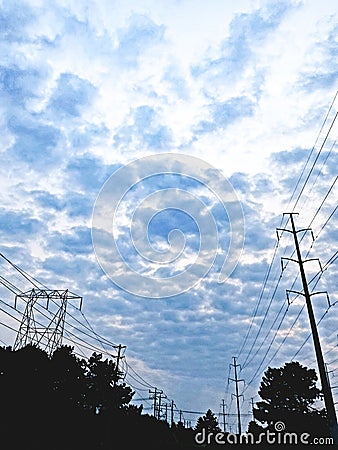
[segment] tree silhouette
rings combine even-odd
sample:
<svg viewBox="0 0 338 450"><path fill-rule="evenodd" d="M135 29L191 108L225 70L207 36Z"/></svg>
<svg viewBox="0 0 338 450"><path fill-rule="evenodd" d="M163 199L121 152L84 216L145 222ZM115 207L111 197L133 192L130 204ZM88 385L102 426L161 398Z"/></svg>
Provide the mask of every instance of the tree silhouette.
<svg viewBox="0 0 338 450"><path fill-rule="evenodd" d="M221 431L218 425L218 421L211 409L208 409L205 415L203 416L198 418L195 428L195 431L199 432L203 430L204 428L207 433L217 433Z"/></svg>
<svg viewBox="0 0 338 450"><path fill-rule="evenodd" d="M105 411L118 409L129 403L134 393L124 383L118 384L117 372L115 364L113 361L108 359L102 360L102 354L93 353L93 354L89 359L87 365L86 377L87 383L87 405L95 414L99 414Z"/></svg>
<svg viewBox="0 0 338 450"><path fill-rule="evenodd" d="M113 359L102 359L102 354L94 353L87 359L76 357L72 347L62 346L54 351L51 356L36 346L29 345L18 350L14 350L10 347L0 347L0 407L1 443L7 442L7 448L31 450L57 450L61 448L65 450L110 450L114 448L139 448L173 450L194 444L193 429L188 430L183 427L169 427L168 423L147 414L142 414L142 406L131 405L133 390L124 383ZM209 409L203 420L204 426L211 431L217 430L217 420Z"/></svg>
<svg viewBox="0 0 338 450"><path fill-rule="evenodd" d="M50 359L50 366L52 374L52 388L55 401L59 406L59 408L64 410L68 408L77 408L84 409L86 404L86 380L85 376L87 364L85 360L77 358L73 353L73 348L69 346L62 346L54 351Z"/></svg>
<svg viewBox="0 0 338 450"><path fill-rule="evenodd" d="M253 410L254 417L260 424L250 423L249 430L253 431L263 425L267 428L274 430L274 423L282 421L285 425L285 430L290 432L294 431L300 433L304 432L315 433L322 435L328 433L325 409L318 410L315 408L316 404L321 398L321 391L317 388L316 383L318 378L314 369L309 369L303 366L298 362L290 362L279 368L273 368L269 367L263 376L258 393L262 400L256 403L256 407Z"/></svg>

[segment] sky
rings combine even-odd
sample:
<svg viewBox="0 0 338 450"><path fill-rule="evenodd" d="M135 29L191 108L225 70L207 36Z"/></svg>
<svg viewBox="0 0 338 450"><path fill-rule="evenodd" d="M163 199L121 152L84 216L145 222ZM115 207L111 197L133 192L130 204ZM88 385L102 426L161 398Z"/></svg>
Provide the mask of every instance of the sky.
<svg viewBox="0 0 338 450"><path fill-rule="evenodd" d="M198 0L0 1L0 173L0 253L51 289L67 289L83 297L82 311L70 304L64 341L72 346L71 335L99 345L96 336L125 347L123 364L127 381L135 390L135 402L151 412L151 400L136 400L149 397L149 388L160 388L184 413L185 419L194 421L197 416L187 411L205 412L209 408L218 415L223 398L228 408L228 427L236 428L234 391L234 356L239 370L243 422L250 420L251 400L258 401L258 387L267 366L278 367L293 359L308 367L317 368L297 265L295 259L292 235L275 228L291 228L286 213L293 211L297 228L312 228L313 233L299 233L308 279L312 293L323 292L312 299L325 359L333 386L338 375L337 306L336 220L337 134L337 58L338 4L332 0L244 1ZM23 304L15 312L1 302L0 333L1 343L13 346ZM2 275L21 290L32 289L3 258ZM73 318L91 325L91 338L79 332ZM13 306L15 294L6 287L1 292L2 301ZM76 352L89 351L77 339ZM117 353L106 343L104 351Z"/></svg>

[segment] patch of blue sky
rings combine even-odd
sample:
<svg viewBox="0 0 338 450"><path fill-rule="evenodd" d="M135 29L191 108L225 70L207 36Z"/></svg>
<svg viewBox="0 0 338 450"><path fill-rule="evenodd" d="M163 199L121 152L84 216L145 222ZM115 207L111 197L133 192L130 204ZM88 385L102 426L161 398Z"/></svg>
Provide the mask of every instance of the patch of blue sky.
<svg viewBox="0 0 338 450"><path fill-rule="evenodd" d="M330 155L328 151L324 151L324 158L328 157L328 159L324 164L323 173L326 174L324 173L331 175L337 175L337 171L336 169L338 166L338 153L335 151L330 151Z"/></svg>
<svg viewBox="0 0 338 450"><path fill-rule="evenodd" d="M52 252L59 251L73 255L87 255L93 252L91 236L91 229L83 226L73 227L67 232L59 233L61 232L51 233L49 234L48 243L48 247Z"/></svg>
<svg viewBox="0 0 338 450"><path fill-rule="evenodd" d="M152 252L145 252L140 238L137 242L139 249L135 248L132 241L131 236L126 233L118 238L115 242L119 252L125 262L134 270L138 273L153 277L161 278L165 278L174 274L182 272L182 268L177 268L177 261L175 257L164 265L157 262L158 258L161 253L167 254L169 250L167 229L163 231L158 229L154 230L150 233L145 228L143 238L146 243L149 239L153 245ZM185 268L190 267L191 263L190 256L197 257L199 245L199 237L187 232L185 235L186 240L182 249L182 253L179 252L177 256L179 261L183 262ZM184 259L186 255L189 259Z"/></svg>
<svg viewBox="0 0 338 450"><path fill-rule="evenodd" d="M88 218L92 215L93 202L89 195L83 194L76 192L69 192L65 193L61 196L59 196L52 194L47 191L32 191L30 194L35 200L39 206L43 208L45 212L58 213L62 211L67 213L68 217L73 218L79 217Z"/></svg>
<svg viewBox="0 0 338 450"><path fill-rule="evenodd" d="M43 71L36 69L38 68L22 69L14 65L12 66L0 66L0 85L1 91L11 97L12 101L17 105L15 106L22 105L30 98L37 97L38 93L36 91L41 81L44 77Z"/></svg>
<svg viewBox="0 0 338 450"><path fill-rule="evenodd" d="M95 87L89 82L75 75L66 73L60 75L57 86L50 99L48 107L59 117L76 117L80 116L82 107L90 103L96 91Z"/></svg>
<svg viewBox="0 0 338 450"><path fill-rule="evenodd" d="M129 234L129 228L133 219L134 209L141 205L143 199L155 192L165 191L169 189L169 194L171 188L180 189L185 192L188 191L205 204L205 211L209 211L220 233L225 234L229 231L229 220L226 208L232 205L225 205L205 186L193 178L172 174L164 174L162 175L156 175L143 180L133 186L124 197L119 207L125 214L124 230ZM156 240L159 240L159 246L163 246L167 239L169 232L174 229L179 229L187 238L187 245L191 251L196 252L200 246L200 232L198 226L198 220L196 221L192 218L190 209L191 205L186 203L186 199L181 199L179 191L172 191L171 202L166 197L166 202L153 205L153 211L150 217L146 210L143 215L144 220L151 218L148 230L146 229L147 223L143 224L144 228L144 232L148 232L149 236L150 242L156 245ZM229 244L229 239L222 243L222 247L227 248ZM198 211L193 210L194 214L202 214L201 219L203 215L203 211ZM122 205L129 205L127 208ZM202 205L198 203L198 208Z"/></svg>
<svg viewBox="0 0 338 450"><path fill-rule="evenodd" d="M168 208L156 214L149 223L147 231L150 244L156 248L160 242L159 250L164 248L163 247L164 242L169 245L168 239L171 231L176 229L181 231L184 235L186 240L186 245L196 252L199 248L199 231L198 226L194 219L190 215L179 209Z"/></svg>
<svg viewBox="0 0 338 450"><path fill-rule="evenodd" d="M155 109L147 105L143 105L136 108L133 114L135 127L138 132L143 132L148 128L150 128L155 117L156 112Z"/></svg>
<svg viewBox="0 0 338 450"><path fill-rule="evenodd" d="M116 53L119 63L127 67L136 67L138 63L138 59L144 50L148 48L152 45L157 44L163 40L165 29L163 25L158 25L145 15L133 14L129 17L128 27L119 29L117 33L118 41L118 48L116 49Z"/></svg>
<svg viewBox="0 0 338 450"><path fill-rule="evenodd" d="M298 85L307 92L313 92L313 90L319 90L331 88L336 88L338 77L338 66L337 57L338 48L337 37L338 27L334 22L334 25L330 31L326 40L318 42L316 46L316 50L322 53L322 60L320 66L315 69L317 70L305 71L299 75Z"/></svg>
<svg viewBox="0 0 338 450"><path fill-rule="evenodd" d="M237 97L229 100L225 102L219 103L214 103L211 107L213 117L215 124L219 127L225 127L239 118L243 117L252 116L255 111L255 103L247 97Z"/></svg>
<svg viewBox="0 0 338 450"><path fill-rule="evenodd" d="M143 141L150 149L159 150L168 150L171 148L172 140L172 132L169 127L161 125L152 132L144 132L142 136Z"/></svg>
<svg viewBox="0 0 338 450"><path fill-rule="evenodd" d="M235 191L244 193L249 192L250 187L250 183L248 175L242 172L235 172L230 176L229 180Z"/></svg>
<svg viewBox="0 0 338 450"><path fill-rule="evenodd" d="M50 193L51 192L41 190L39 191L36 190L31 192L31 196L33 196L37 203L37 204L43 208L47 211L53 210L57 211L61 211L62 210L64 206L62 201L60 197Z"/></svg>
<svg viewBox="0 0 338 450"><path fill-rule="evenodd" d="M4 39L9 42L18 42L26 40L25 26L33 20L34 16L33 11L27 3L18 2L14 0L15 1L5 2L1 5L0 14L0 36Z"/></svg>
<svg viewBox="0 0 338 450"><path fill-rule="evenodd" d="M255 103L247 97L236 97L220 103L215 102L208 107L213 120L202 120L195 128L195 133L209 133L219 128L223 129L236 121L242 117L246 117L253 116L255 109Z"/></svg>
<svg viewBox="0 0 338 450"><path fill-rule="evenodd" d="M241 51L243 38L249 41L253 39L258 39L265 38L268 32L276 29L289 11L295 7L294 2L290 1L274 1L269 3L267 7L263 9L258 9L251 13L241 13L236 15L230 24L229 31L230 37L229 41L235 52L238 47Z"/></svg>
<svg viewBox="0 0 338 450"><path fill-rule="evenodd" d="M315 74L310 74L302 78L299 83L304 90L308 91L319 90L323 89L332 88L336 87L338 78L338 69L332 69L334 70L325 73L319 72Z"/></svg>
<svg viewBox="0 0 338 450"><path fill-rule="evenodd" d="M118 146L130 146L135 138L142 143L143 146L155 150L168 150L171 146L173 138L170 128L160 123L158 119L158 113L154 108L147 105L142 105L131 111L130 115L132 119L132 125L122 125L117 131L114 136L114 144Z"/></svg>
<svg viewBox="0 0 338 450"><path fill-rule="evenodd" d="M281 187L287 194L291 195L294 188L298 186L296 194L299 192L311 167L313 162L317 156L317 151L313 151L311 158L307 161L310 155L311 149L295 148L290 151L283 150L279 152L275 152L270 155L270 160L272 165L277 168L287 167L294 169L282 172L279 181ZM318 164L312 169L311 178L313 181L321 172L321 163L325 158L325 151L318 160ZM304 172L302 171L306 164ZM309 182L308 185L312 185Z"/></svg>
<svg viewBox="0 0 338 450"><path fill-rule="evenodd" d="M193 261L189 262L186 262L183 269L177 267L177 264L173 263L168 264L165 266L158 266L154 272L152 273L152 277L157 279L161 279L161 278L166 280L172 278L173 283L175 283L175 276L178 275L178 276L191 268L193 264ZM151 272L147 270L147 271L144 272L146 276Z"/></svg>
<svg viewBox="0 0 338 450"><path fill-rule="evenodd" d="M209 73L211 77L222 76L223 84L227 79L232 80L239 78L241 74L245 71L248 63L254 56L254 46L263 40L268 38L271 33L276 30L285 16L294 6L293 2L286 1L284 2L271 2L265 10L258 9L250 13L240 13L235 15L229 26L228 36L224 40L220 48L220 58L206 59L202 64L192 67L191 72L194 77L198 77L204 74Z"/></svg>
<svg viewBox="0 0 338 450"><path fill-rule="evenodd" d="M257 226L260 225L256 222L257 227L248 227L245 238L245 246L247 251L251 250L259 252L260 251L264 251L268 248L273 248L276 242L276 237L270 232L264 232Z"/></svg>
<svg viewBox="0 0 338 450"><path fill-rule="evenodd" d="M54 151L59 141L61 135L60 130L51 125L47 125L30 119L26 120L18 117L11 117L8 123L8 127L15 137L15 141L13 146L8 151L15 155L16 158L28 164L34 169L40 170L43 167L53 165L59 159L59 155Z"/></svg>
<svg viewBox="0 0 338 450"><path fill-rule="evenodd" d="M253 262L246 264L242 262L237 265L233 272L232 276L234 279L245 280L244 283L250 287L250 292L248 289L248 295L253 296L258 293L259 288L261 287L262 281L262 273L266 273L268 266L268 262L264 259L258 262ZM257 282L256 293L253 284L255 283Z"/></svg>
<svg viewBox="0 0 338 450"><path fill-rule="evenodd" d="M98 192L101 188L106 180L113 174L116 169L116 166L105 165L101 160L88 153L83 155L69 159L66 169L67 178L71 181L73 185L77 186L89 195L98 194Z"/></svg>
<svg viewBox="0 0 338 450"><path fill-rule="evenodd" d="M210 190L197 180L189 176L185 176L185 174L167 173L164 171L171 170L163 166L163 173L155 173L149 177L138 180L135 184L131 185L128 191L121 200L121 204L125 203L130 203L135 207L141 200L154 193L173 189L177 189L176 196L174 191L173 193L171 205L159 205L159 207L174 206L180 207L180 199L179 190L191 193L202 200L207 206L211 206L214 195ZM128 212L132 214L133 210L131 207Z"/></svg>
<svg viewBox="0 0 338 450"><path fill-rule="evenodd" d="M26 211L10 211L1 207L0 212L0 231L2 235L4 241L6 242L9 236L16 240L23 240L27 238L27 237L31 238L38 235L43 228L43 223L39 220L33 217Z"/></svg>
<svg viewBox="0 0 338 450"><path fill-rule="evenodd" d="M216 224L217 232L219 235L226 236L231 230L231 226L237 226L236 220L241 218L236 215L238 211L238 205L237 201L233 202L222 201L214 204L209 208L209 210ZM231 216L232 224L229 218Z"/></svg>
<svg viewBox="0 0 338 450"><path fill-rule="evenodd" d="M271 179L266 176L262 174L261 176L257 176L254 181L254 186L253 192L254 196L258 196L257 197L258 202L260 200L260 196L262 196L265 194L271 193L275 190L274 185Z"/></svg>
<svg viewBox="0 0 338 450"><path fill-rule="evenodd" d="M295 164L299 165L301 163L305 163L311 150L306 148L301 148L294 148L290 151L291 150L283 150L278 152L274 152L269 156L271 163L278 165L283 166L287 165L288 166Z"/></svg>
<svg viewBox="0 0 338 450"><path fill-rule="evenodd" d="M50 256L45 259L41 264L43 270L47 271L47 273L53 273L62 279L68 279L68 282L73 286L72 290L77 291L75 290L79 289L83 282L93 265L85 256L81 257L79 256L75 258L71 253L67 253L69 254L63 255L59 254Z"/></svg>
<svg viewBox="0 0 338 450"><path fill-rule="evenodd" d="M170 67L164 76L162 80L168 82L172 92L174 92L177 96L179 98L182 100L188 100L190 93L190 92L187 81L183 76L179 76L177 73L177 67Z"/></svg>
<svg viewBox="0 0 338 450"><path fill-rule="evenodd" d="M109 135L109 129L103 124L88 124L88 125L70 131L69 135L69 139L71 146L75 149L79 149L88 148L92 143L106 139Z"/></svg>
<svg viewBox="0 0 338 450"><path fill-rule="evenodd" d="M75 192L73 193L69 193L69 195L66 195L64 199L64 208L70 218L77 218L81 217L84 218L88 218L91 216L93 208L93 202L91 196L84 194L80 194Z"/></svg>
<svg viewBox="0 0 338 450"><path fill-rule="evenodd" d="M133 127L129 125L125 125L120 127L114 135L113 138L113 147L128 147L132 144L133 138Z"/></svg>

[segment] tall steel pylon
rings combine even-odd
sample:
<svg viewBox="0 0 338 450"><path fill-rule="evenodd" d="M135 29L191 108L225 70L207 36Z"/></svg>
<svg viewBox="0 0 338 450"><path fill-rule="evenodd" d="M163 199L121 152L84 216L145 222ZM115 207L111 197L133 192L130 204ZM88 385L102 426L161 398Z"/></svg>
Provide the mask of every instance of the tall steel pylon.
<svg viewBox="0 0 338 450"><path fill-rule="evenodd" d="M13 348L15 350L19 349L28 345L35 345L46 351L50 356L62 343L67 305L68 300L80 300L80 310L83 298L67 290L52 290L35 288L24 293L16 295L15 302L15 309L19 298L26 302L26 306L23 315ZM41 308L44 308L46 312L41 313Z"/></svg>
<svg viewBox="0 0 338 450"><path fill-rule="evenodd" d="M297 259L287 258L283 258L297 263L299 267L303 289L303 292L290 291L304 296L307 308L316 357L322 387L322 391L330 429L331 435L336 445L338 444L338 429L337 418L332 393L327 374L320 340L311 300L311 296L315 294L315 293L310 294L305 272L304 263L307 261L302 259L299 243L297 235L300 232L312 231L309 228L297 230L295 224L293 217L299 213L292 212L290 213L284 213L283 216L287 215L290 217L291 225L291 229L282 228L277 228L277 236L279 231L291 233L294 238L295 248L297 256Z"/></svg>

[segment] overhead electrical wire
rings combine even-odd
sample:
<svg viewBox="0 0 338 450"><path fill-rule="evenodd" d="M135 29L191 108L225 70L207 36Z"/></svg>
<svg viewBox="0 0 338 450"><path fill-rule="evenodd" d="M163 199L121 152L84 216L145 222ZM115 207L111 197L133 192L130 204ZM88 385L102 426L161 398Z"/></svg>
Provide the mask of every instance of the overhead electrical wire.
<svg viewBox="0 0 338 450"><path fill-rule="evenodd" d="M75 304L71 304L74 309L80 312L86 323L85 324L79 320L67 310L66 315L83 327L86 331L76 326L65 318L64 337L65 341L70 343L76 346L82 354L77 356L89 358L81 349L85 349L93 352L106 354L110 357L115 357L104 347L108 345L116 350L119 346L104 337L99 335L94 329L81 309L77 308ZM153 385L147 381L135 371L129 363L122 359L125 368L127 369L124 378L128 375L128 379L130 378L134 380L130 385L135 391L154 389ZM27 281L37 289L43 288L47 290L52 290L25 271L11 261L1 253L0 256L9 263L11 267L15 269ZM6 288L16 295L24 294L24 292L8 280L1 276L0 282ZM99 343L104 348L100 348L70 331L67 326L74 330ZM36 302L34 307L38 313L49 320L52 318L52 314L47 308L45 313ZM0 308L0 311L8 315L19 323L21 323L20 319L2 308ZM17 333L18 330L4 323L0 322L0 324ZM15 308L2 300L3 303L17 313L20 312ZM35 323L43 327L46 325L35 319ZM50 302L58 305L56 301L51 298ZM134 386L135 383L144 387L142 388ZM24 297L21 298L27 303Z"/></svg>
<svg viewBox="0 0 338 450"><path fill-rule="evenodd" d="M327 140L335 122L338 115L337 111L331 123L323 141L317 154L308 173L301 189L293 206L292 211L294 212L299 201L301 196L303 193L307 184L316 164L321 153ZM319 136L325 125L329 114L337 97L338 91L337 91L331 104L322 126L319 132L318 136ZM311 151L308 159L305 165L300 178L301 178L304 173L306 167L318 141L316 138L316 142ZM292 202L290 200L289 204Z"/></svg>
<svg viewBox="0 0 338 450"><path fill-rule="evenodd" d="M247 341L255 319L257 315L263 296L264 291L265 289L272 269L273 263L275 259L278 248L278 242L277 240L274 250L273 254L272 259L267 269L262 288L261 289L259 297L255 308L251 319L250 324L246 333L242 344L238 353L237 357L240 358L241 355Z"/></svg>
<svg viewBox="0 0 338 450"><path fill-rule="evenodd" d="M314 161L299 192L292 211L294 211L304 191L321 153L329 137L330 133L337 118L338 113L336 113L331 123ZM304 166L290 199L289 204L290 205L308 165L327 121L338 93L337 91L327 113L323 123L320 129L313 147ZM256 317L261 300L260 297L254 311L251 320L250 325L240 349L239 355L243 353L243 349L248 340L249 335ZM325 203L335 184L338 177L336 177L326 193L326 194L320 205L317 209L310 223L310 227ZM247 361L252 362L252 357L250 360L248 356L252 353L252 349L255 345L258 339L258 336L262 329L262 325L266 319L266 315L265 315L254 341L247 355L243 368L247 365ZM337 138L336 138L329 151L314 182L313 183L310 192L311 192L318 179L319 175L322 171L336 143ZM282 320L279 325L269 346L268 349L256 371L256 375L263 363L281 326ZM338 204L315 237L317 238L334 214L338 208ZM273 356L274 358L289 334L289 332L284 338L282 342ZM267 276L265 276L261 293L264 290L267 283ZM338 252L337 251L331 258L333 262L337 257ZM302 309L293 323L293 327L302 311ZM271 272L271 266L268 269L269 276ZM273 322L272 329L276 322L276 318ZM326 270L325 265L322 270ZM326 313L321 317L325 317ZM251 382L254 381L252 377ZM260 351L258 350L255 355ZM270 364L272 357L269 362ZM270 329L268 333L272 330Z"/></svg>
<svg viewBox="0 0 338 450"><path fill-rule="evenodd" d="M305 303L297 315L288 331L270 359L267 364L268 366L276 356L285 342L305 308ZM316 282L312 288L312 292L316 287L325 269L326 271L330 264L332 264L338 257L338 251L333 256L329 258L329 259L322 268L322 270L317 273L308 283L310 285L314 281ZM267 351L266 351L260 364L254 375L248 383L248 385L252 384L252 383L259 373L259 370L262 366L270 350L279 330L282 322L285 319L286 311L281 321L268 347ZM317 323L317 327L327 314L329 308L328 308ZM309 334L302 346L303 347L308 340L312 334ZM334 306L337 302L335 302L330 306ZM293 359L296 357L299 352L297 352Z"/></svg>
<svg viewBox="0 0 338 450"><path fill-rule="evenodd" d="M309 154L306 162L303 168L295 186L293 190L292 194L288 203L287 210L291 204L291 203L296 192L300 182L305 172L307 166L316 147L319 140L321 134L324 128L331 111L336 99L338 94L338 90L337 90L331 103L325 117L323 122L316 137L315 142ZM297 203L297 201L294 206L293 210L293 212ZM302 191L305 188L303 187Z"/></svg>

